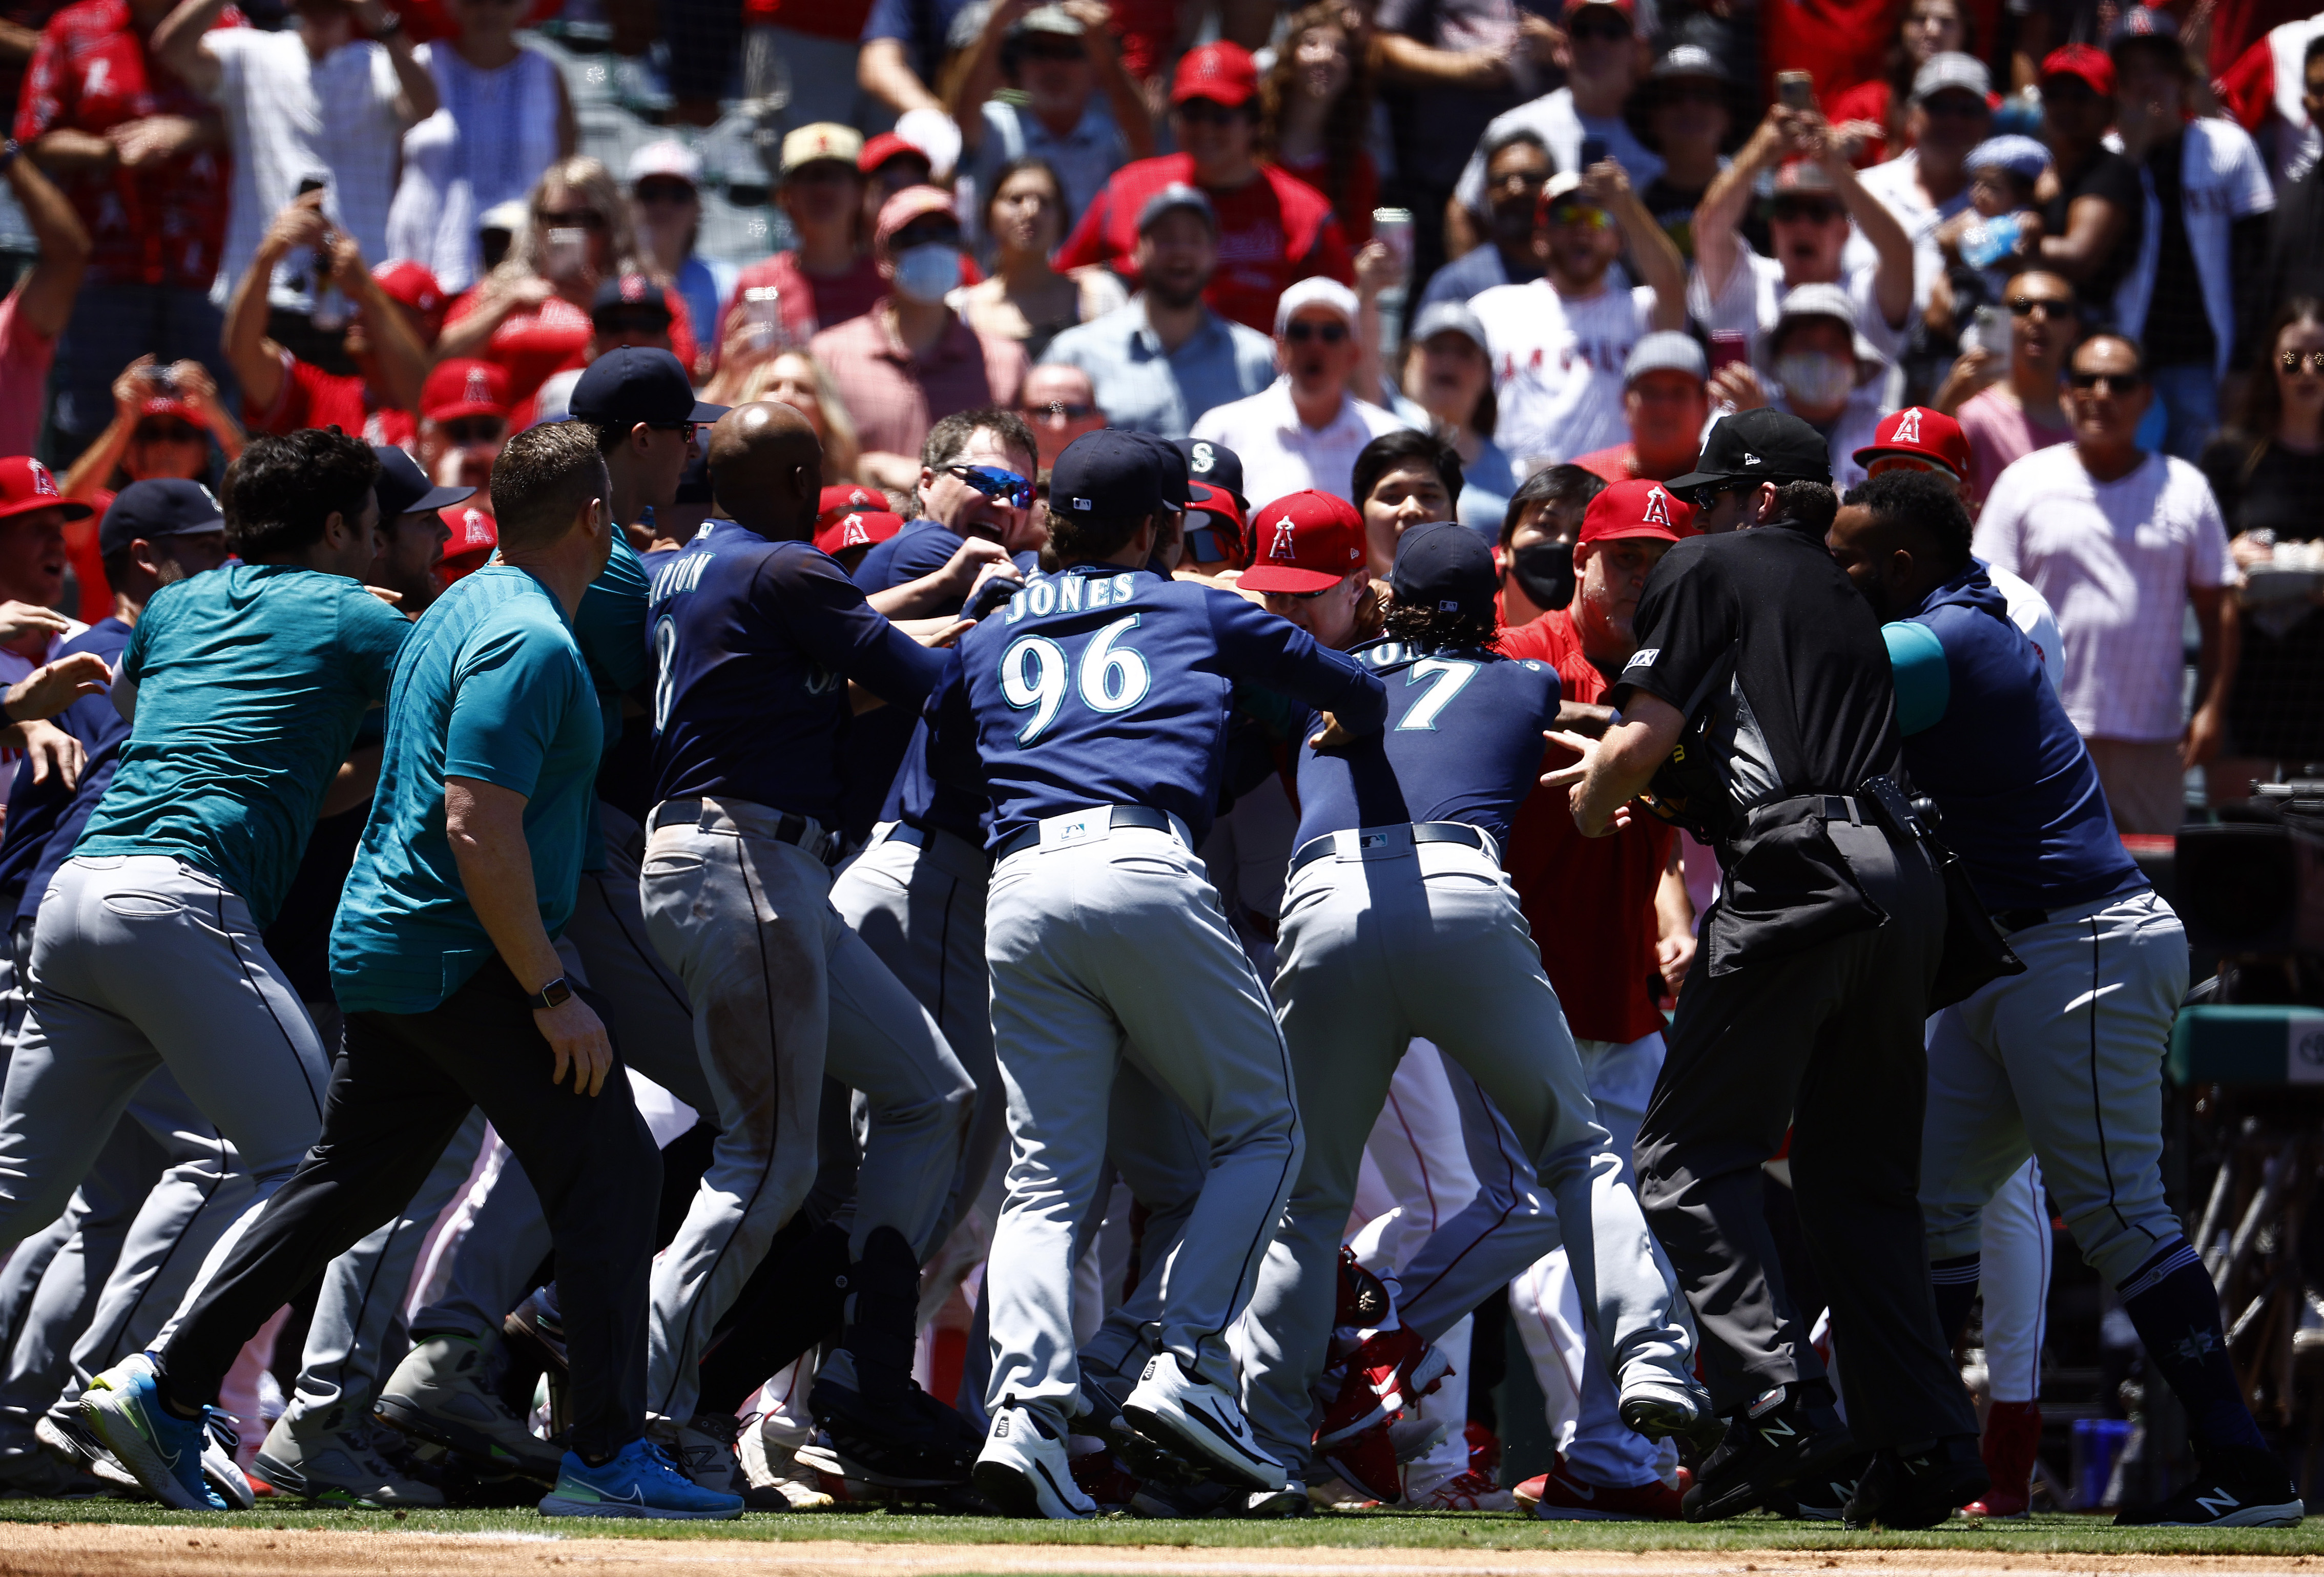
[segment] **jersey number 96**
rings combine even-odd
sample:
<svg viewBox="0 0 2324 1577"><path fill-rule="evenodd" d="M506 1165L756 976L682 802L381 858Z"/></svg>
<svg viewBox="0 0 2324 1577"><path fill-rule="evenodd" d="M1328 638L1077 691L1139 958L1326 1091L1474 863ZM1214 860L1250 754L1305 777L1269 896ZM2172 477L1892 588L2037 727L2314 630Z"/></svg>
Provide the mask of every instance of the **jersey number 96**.
<svg viewBox="0 0 2324 1577"><path fill-rule="evenodd" d="M1033 714L1016 732L1019 744L1032 744L1052 725L1065 702L1069 686L1077 688L1084 705L1099 715L1125 712L1144 698L1152 685L1148 664L1133 648L1118 642L1140 622L1135 613L1101 628L1089 641L1080 655L1077 677L1068 675L1075 664L1060 644L1047 636L1027 635L1010 644L1001 659L1000 678L1003 696L1012 707Z"/></svg>

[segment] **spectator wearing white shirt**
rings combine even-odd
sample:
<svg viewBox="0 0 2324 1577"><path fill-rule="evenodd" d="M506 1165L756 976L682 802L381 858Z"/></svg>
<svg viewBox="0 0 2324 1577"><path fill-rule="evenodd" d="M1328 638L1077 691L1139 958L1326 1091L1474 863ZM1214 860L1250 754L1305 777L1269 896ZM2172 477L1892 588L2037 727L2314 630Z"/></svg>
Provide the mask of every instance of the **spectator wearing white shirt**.
<svg viewBox="0 0 2324 1577"><path fill-rule="evenodd" d="M234 161L228 223L212 300L222 307L246 269L273 217L297 198L305 181L322 182L325 212L333 226L353 235L367 257L387 258L387 217L396 186L399 149L404 132L437 111L438 90L395 14L376 0L292 0L293 26L282 32L215 27L226 0L182 0L154 31L152 52L223 113ZM321 283L306 257L279 265L268 293L272 305L300 315L312 312Z"/></svg>
<svg viewBox="0 0 2324 1577"><path fill-rule="evenodd" d="M1623 114L1625 104L1651 61L1650 45L1637 35L1635 0L1582 0L1563 13L1567 42L1557 61L1567 71L1567 85L1494 117L1462 171L1443 216L1447 255L1458 256L1480 243L1488 234L1487 149L1499 145L1508 134L1521 129L1535 132L1547 146L1560 172L1582 171L1585 138L1602 143L1606 156L1620 165L1636 189L1643 189L1663 172L1664 161L1633 133Z"/></svg>
<svg viewBox="0 0 2324 1577"><path fill-rule="evenodd" d="M1361 354L1357 296L1349 288L1325 277L1296 281L1281 294L1276 313L1276 349L1281 376L1259 393L1212 409L1194 422L1192 438L1225 445L1243 461L1245 497L1276 499L1307 489L1349 497L1356 456L1372 438L1405 426L1392 412L1355 398L1349 391Z"/></svg>
<svg viewBox="0 0 2324 1577"><path fill-rule="evenodd" d="M1688 286L1687 308L1707 327L1763 337L1774 329L1784 298L1792 290L1809 283L1840 284L1856 304L1858 330L1884 357L1894 358L1904 347L1914 306L1914 243L1895 216L1867 189L1839 151L1821 114L1776 105L1708 191L1693 215L1695 258ZM1739 229L1761 172L1775 166L1774 199L1768 226L1774 257L1762 257L1740 238ZM1872 261L1850 265L1847 259L1852 222L1869 247Z"/></svg>
<svg viewBox="0 0 2324 1577"><path fill-rule="evenodd" d="M2254 296L2262 280L2275 198L2262 158L2248 134L2228 120L2184 117L2195 71L2168 13L2137 6L2126 12L2108 42L2116 78L2116 123L2125 157L2139 168L2145 215L2137 257L2116 291L2114 327L2143 343L2153 391L2164 413L2159 446L2172 456L2193 461L2219 425L2220 387L2229 370L2248 361L2240 338L2256 329L2273 306Z"/></svg>
<svg viewBox="0 0 2324 1577"><path fill-rule="evenodd" d="M1855 302L1840 285L1805 284L1789 292L1766 344L1765 379L1754 369L1738 364L1722 369L1712 390L1739 410L1765 403L1800 418L1819 432L1828 443L1832 486L1841 492L1868 479L1857 451L1873 443L1886 409L1881 396L1886 364L1858 331Z"/></svg>
<svg viewBox="0 0 2324 1577"><path fill-rule="evenodd" d="M1914 245L1914 304L1923 310L1944 264L1936 233L1946 221L1968 208L1970 194L1966 158L1991 132L1990 75L1985 64L1967 53L1947 52L1932 55L1915 73L1905 124L1913 143L1905 152L1861 173L1860 183L1895 217Z"/></svg>
<svg viewBox="0 0 2324 1577"><path fill-rule="evenodd" d="M2200 471L2184 460L2141 449L2136 432L2153 396L2138 346L2117 334L2104 331L2085 340L2070 359L2070 409L2075 441L2033 452L2010 466L1991 486L1973 539L1976 555L2029 581L2055 611L2065 650L2065 710L2089 745L2119 832L2170 835L2183 819L2184 773L2215 756L2224 739L2225 709L2236 663L2237 629L2225 589L2235 575L2219 509ZM2193 718L2181 723L2182 620L2191 604L2201 634Z"/></svg>
<svg viewBox="0 0 2324 1577"><path fill-rule="evenodd" d="M1626 436L1623 372L1632 350L1644 334L1683 327L1685 268L1675 245L1637 198L1620 165L1608 159L1581 176L1559 174L1545 189L1540 210L1545 276L1528 284L1500 286L1481 293L1470 304L1485 328L1493 362L1498 413L1496 441L1526 471L1619 443ZM1609 273L1626 245L1645 283L1625 290L1609 282Z"/></svg>

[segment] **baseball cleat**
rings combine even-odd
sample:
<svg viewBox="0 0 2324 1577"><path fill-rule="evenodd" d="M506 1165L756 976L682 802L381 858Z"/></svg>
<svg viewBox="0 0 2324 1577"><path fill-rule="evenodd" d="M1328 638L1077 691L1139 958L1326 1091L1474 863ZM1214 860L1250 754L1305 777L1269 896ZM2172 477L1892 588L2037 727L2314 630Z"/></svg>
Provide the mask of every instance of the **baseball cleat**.
<svg viewBox="0 0 2324 1577"><path fill-rule="evenodd" d="M230 1510L248 1510L255 1505L255 1492L238 1463L240 1436L233 1426L234 1416L213 1406L205 1409L201 1468L208 1486L225 1500Z"/></svg>
<svg viewBox="0 0 2324 1577"><path fill-rule="evenodd" d="M186 1419L172 1416L161 1402L153 1379L153 1366L146 1355L137 1354L97 1376L82 1399L83 1412L95 1434L147 1491L175 1509L226 1511L228 1504L208 1484L201 1462L207 1440L206 1418Z"/></svg>
<svg viewBox="0 0 2324 1577"><path fill-rule="evenodd" d="M1649 1440L1674 1438L1690 1443L1705 1454L1716 1449L1725 1436L1726 1425L1717 1414L1709 1393L1688 1376L1653 1370L1623 1386L1618 1410L1623 1425Z"/></svg>
<svg viewBox="0 0 2324 1577"><path fill-rule="evenodd" d="M504 1316L503 1323L503 1337L512 1342L529 1344L537 1350L545 1366L561 1373L569 1372L569 1362L560 1314L557 1305L555 1287L553 1284L537 1289Z"/></svg>
<svg viewBox="0 0 2324 1577"><path fill-rule="evenodd" d="M1731 1420L1723 1442L1702 1464L1683 1499L1683 1513L1689 1521L1701 1522L1735 1517L1762 1504L1770 1495L1802 1478L1815 1479L1855 1451L1853 1442L1829 1401L1809 1402L1795 1385L1771 1388Z"/></svg>
<svg viewBox="0 0 2324 1577"><path fill-rule="evenodd" d="M2037 1402L1993 1402L1987 1407L1980 1449L1993 1485L1982 1499L1962 1507L1963 1517L1986 1519L2023 1517L2029 1515L2031 1489L2043 1420Z"/></svg>
<svg viewBox="0 0 2324 1577"><path fill-rule="evenodd" d="M346 1427L341 1409L336 1408L304 1429L294 1429L288 1415L272 1425L254 1462L259 1477L278 1493L327 1505L376 1509L436 1508L447 1503L440 1489L400 1472L381 1455L368 1437L371 1422L367 1416Z"/></svg>
<svg viewBox="0 0 2324 1577"><path fill-rule="evenodd" d="M1842 1526L1853 1530L1877 1526L1891 1531L1930 1528L1950 1519L1956 1508L1986 1493L1991 1485L1974 1434L1948 1435L1911 1450L1884 1446L1876 1450L1843 1510Z"/></svg>
<svg viewBox="0 0 2324 1577"><path fill-rule="evenodd" d="M1777 1516L1794 1519L1830 1522L1841 1521L1847 1506L1871 1462L1873 1453L1859 1449L1834 1461L1820 1471L1797 1477L1791 1484L1768 1494L1762 1501L1763 1508Z"/></svg>
<svg viewBox="0 0 2324 1577"><path fill-rule="evenodd" d="M649 1415L647 1437L661 1447L692 1481L706 1489L737 1496L748 1510L785 1511L792 1508L791 1499L778 1488L754 1486L746 1476L738 1457L736 1443L743 1421L734 1415L704 1415L685 1422Z"/></svg>
<svg viewBox="0 0 2324 1577"><path fill-rule="evenodd" d="M2119 1513L2115 1526L2243 1527L2296 1526L2305 1515L2305 1506L2282 1465L2272 1452L2245 1448L2221 1448L2204 1453L2201 1471L2193 1481L2157 1505Z"/></svg>
<svg viewBox="0 0 2324 1577"><path fill-rule="evenodd" d="M1499 1488L1489 1475L1473 1469L1464 1469L1462 1472L1445 1480L1424 1493L1407 1495L1402 1506L1406 1509L1506 1512L1514 1508L1513 1491Z"/></svg>
<svg viewBox="0 0 2324 1577"><path fill-rule="evenodd" d="M1074 1479L1065 1433L1053 1425L1037 1408L1014 1404L1013 1399L993 1412L991 1428L971 1472L973 1488L1008 1516L1023 1518L1078 1519L1094 1515L1097 1503L1081 1490Z"/></svg>
<svg viewBox="0 0 2324 1577"><path fill-rule="evenodd" d="M793 1451L770 1439L762 1416L755 1413L744 1416L737 1443L737 1458L744 1477L746 1505L752 1504L750 1491L773 1490L782 1495L791 1510L819 1509L837 1505L839 1499L822 1487L819 1474L800 1463Z"/></svg>
<svg viewBox="0 0 2324 1577"><path fill-rule="evenodd" d="M1331 1444L1355 1435L1437 1389L1443 1379L1452 1371L1448 1358L1406 1326L1375 1333L1344 1360L1346 1371L1339 1392L1317 1431L1317 1444Z"/></svg>
<svg viewBox="0 0 2324 1577"><path fill-rule="evenodd" d="M1655 1479L1637 1487L1618 1488L1591 1484L1577 1476L1562 1458L1553 1471L1525 1481L1513 1490L1514 1507L1545 1521L1675 1521L1681 1519L1683 1493L1692 1480L1685 1468L1678 1469L1679 1483L1674 1489Z"/></svg>
<svg viewBox="0 0 2324 1577"><path fill-rule="evenodd" d="M1317 1461L1332 1469L1342 1480L1373 1501L1394 1504L1403 1499L1402 1460L1397 1449L1388 1422L1382 1421L1358 1434L1330 1445L1319 1445L1314 1449Z"/></svg>
<svg viewBox="0 0 2324 1577"><path fill-rule="evenodd" d="M1240 1517L1255 1519L1299 1517L1312 1514L1314 1508L1304 1481L1291 1478L1281 1489L1271 1491L1249 1491L1244 1497L1240 1511Z"/></svg>
<svg viewBox="0 0 2324 1577"><path fill-rule="evenodd" d="M953 1488L967 1481L981 1442L973 1426L958 1412L930 1397L908 1379L885 1395L868 1395L859 1388L854 1354L840 1346L824 1361L809 1391L808 1408L826 1439L828 1455L843 1476L891 1490Z"/></svg>
<svg viewBox="0 0 2324 1577"><path fill-rule="evenodd" d="M384 1386L374 1407L378 1416L399 1430L485 1463L553 1485L563 1476L564 1451L535 1436L489 1384L490 1356L480 1341L465 1337L435 1334L421 1342L403 1359Z"/></svg>
<svg viewBox="0 0 2324 1577"><path fill-rule="evenodd" d="M1287 1479L1281 1465L1259 1448L1235 1399L1221 1388L1186 1375L1174 1353L1163 1351L1149 1360L1139 1385L1123 1402L1123 1415L1139 1432L1249 1489L1272 1491L1283 1488Z"/></svg>
<svg viewBox="0 0 2324 1577"><path fill-rule="evenodd" d="M42 1447L67 1468L85 1471L99 1482L106 1492L146 1498L147 1492L143 1486L98 1438L77 1405L71 1414L44 1415L35 1422L33 1432Z"/></svg>
<svg viewBox="0 0 2324 1577"><path fill-rule="evenodd" d="M703 1488L685 1474L667 1452L649 1439L632 1440L604 1463L592 1467L575 1452L565 1452L554 1490L538 1503L541 1516L636 1518L664 1520L724 1520L740 1517L743 1508L741 1497Z"/></svg>

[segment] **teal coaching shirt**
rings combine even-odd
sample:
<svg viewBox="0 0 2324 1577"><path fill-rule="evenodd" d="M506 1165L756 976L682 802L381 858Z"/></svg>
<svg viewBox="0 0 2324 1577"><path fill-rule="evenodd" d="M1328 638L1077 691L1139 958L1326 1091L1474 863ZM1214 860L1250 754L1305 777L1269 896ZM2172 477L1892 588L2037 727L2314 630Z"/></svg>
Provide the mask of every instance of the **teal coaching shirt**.
<svg viewBox="0 0 2324 1577"><path fill-rule="evenodd" d="M77 856L173 854L217 879L244 900L257 927L271 925L296 872L326 791L353 743L364 711L386 696L398 652L414 626L352 578L296 567L236 565L164 586L148 603L122 656L120 674L137 686L135 718L114 780L74 848Z"/></svg>
<svg viewBox="0 0 2324 1577"><path fill-rule="evenodd" d="M369 819L334 923L330 950L334 991L343 1010L415 1014L437 1008L493 954L493 945L466 895L447 834L444 788L450 776L479 779L528 797L523 819L541 922L553 938L572 915L590 818L602 733L598 697L571 626L555 598L524 569L493 564L456 583L415 626L397 669L388 708L385 755Z"/></svg>

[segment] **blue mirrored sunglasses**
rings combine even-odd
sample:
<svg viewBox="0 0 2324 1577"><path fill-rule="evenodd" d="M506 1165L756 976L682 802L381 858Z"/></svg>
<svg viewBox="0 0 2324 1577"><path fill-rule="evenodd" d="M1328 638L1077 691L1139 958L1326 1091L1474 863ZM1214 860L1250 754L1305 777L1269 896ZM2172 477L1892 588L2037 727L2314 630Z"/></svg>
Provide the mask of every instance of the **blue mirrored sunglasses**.
<svg viewBox="0 0 2324 1577"><path fill-rule="evenodd" d="M954 465L945 469L987 497L1019 509L1029 507L1033 495L1032 484L1025 476L997 466Z"/></svg>

